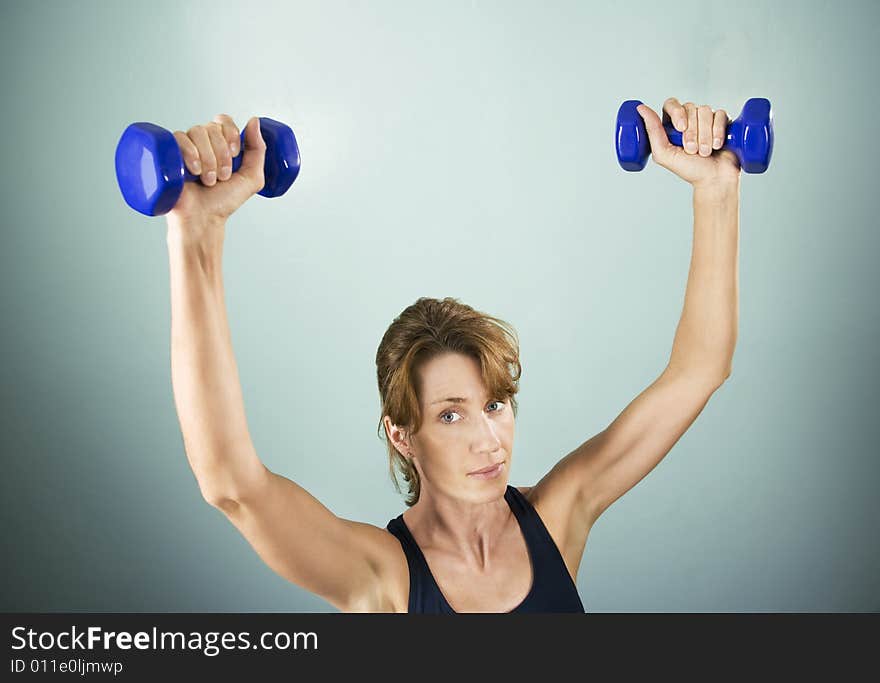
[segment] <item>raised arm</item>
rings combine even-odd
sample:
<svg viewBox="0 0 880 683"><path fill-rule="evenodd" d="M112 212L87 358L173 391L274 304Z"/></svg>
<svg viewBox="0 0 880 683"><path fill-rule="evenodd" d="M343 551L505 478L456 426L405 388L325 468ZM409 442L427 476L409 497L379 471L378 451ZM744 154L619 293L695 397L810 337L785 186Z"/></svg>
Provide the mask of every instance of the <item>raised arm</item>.
<svg viewBox="0 0 880 683"><path fill-rule="evenodd" d="M167 240L170 266L172 318L171 331L171 358L173 391L186 454L204 499L226 515L261 557L276 573L345 611L390 611L384 572L398 541L379 528L337 517L299 485L268 470L257 456L250 436L226 312L222 274L222 250L225 221L184 219L169 215Z"/></svg>
<svg viewBox="0 0 880 683"><path fill-rule="evenodd" d="M247 424L237 366L234 356L225 305L222 274L222 255L225 221L204 219L197 227L169 217L167 239L169 258L171 305L171 364L174 398L186 454L203 496L207 502L222 509L253 488L264 474L264 467L254 450Z"/></svg>
<svg viewBox="0 0 880 683"><path fill-rule="evenodd" d="M700 374L723 380L731 374L738 329L738 279L740 187L737 179L710 185L694 187L692 199L694 221L692 253L682 315L675 335L668 367L673 371Z"/></svg>
<svg viewBox="0 0 880 683"><path fill-rule="evenodd" d="M610 425L560 460L547 475L545 487L556 491L558 499L571 500L572 512L578 529L588 529L603 511L646 476L667 454L700 414L712 395L730 375L737 334L738 304L738 280L739 181L693 188L694 230L693 249L682 315L676 331L669 363L655 382L634 399Z"/></svg>

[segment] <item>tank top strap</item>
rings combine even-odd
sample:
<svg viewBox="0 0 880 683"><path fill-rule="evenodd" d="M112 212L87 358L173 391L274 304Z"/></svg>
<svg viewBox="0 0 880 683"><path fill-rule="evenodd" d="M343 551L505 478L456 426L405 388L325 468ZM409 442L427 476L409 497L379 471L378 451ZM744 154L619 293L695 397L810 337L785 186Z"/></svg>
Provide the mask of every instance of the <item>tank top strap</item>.
<svg viewBox="0 0 880 683"><path fill-rule="evenodd" d="M505 497L518 520L529 550L533 565L535 588L525 601L514 611L533 612L585 612L575 584L559 549L536 509L516 487L508 485Z"/></svg>
<svg viewBox="0 0 880 683"><path fill-rule="evenodd" d="M405 523L402 514L388 522L387 529L398 538L406 556L409 570L410 582L408 602L408 613L454 613L443 596L427 564L425 557Z"/></svg>
<svg viewBox="0 0 880 683"><path fill-rule="evenodd" d="M505 494L507 502L517 519L530 550L546 545L548 541L553 542L552 538L534 508L525 496L514 486L508 485Z"/></svg>

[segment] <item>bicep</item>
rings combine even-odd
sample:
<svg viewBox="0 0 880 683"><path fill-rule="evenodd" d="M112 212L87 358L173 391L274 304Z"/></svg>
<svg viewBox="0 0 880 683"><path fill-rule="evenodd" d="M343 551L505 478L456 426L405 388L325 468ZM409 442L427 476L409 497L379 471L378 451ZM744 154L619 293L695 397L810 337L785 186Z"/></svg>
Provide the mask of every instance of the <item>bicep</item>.
<svg viewBox="0 0 880 683"><path fill-rule="evenodd" d="M385 532L377 527L337 517L306 490L294 482L265 468L265 473L240 499L218 506L268 566L285 579L323 598L338 608L343 610L377 590L380 582L381 553L388 543Z"/></svg>

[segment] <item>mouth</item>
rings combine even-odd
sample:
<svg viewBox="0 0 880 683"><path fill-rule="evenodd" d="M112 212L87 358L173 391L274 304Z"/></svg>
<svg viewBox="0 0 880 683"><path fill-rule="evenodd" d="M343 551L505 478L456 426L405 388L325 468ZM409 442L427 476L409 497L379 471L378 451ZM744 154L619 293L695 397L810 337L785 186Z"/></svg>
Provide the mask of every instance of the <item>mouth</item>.
<svg viewBox="0 0 880 683"><path fill-rule="evenodd" d="M482 469L468 473L468 476L490 476L499 473L505 461L500 462Z"/></svg>

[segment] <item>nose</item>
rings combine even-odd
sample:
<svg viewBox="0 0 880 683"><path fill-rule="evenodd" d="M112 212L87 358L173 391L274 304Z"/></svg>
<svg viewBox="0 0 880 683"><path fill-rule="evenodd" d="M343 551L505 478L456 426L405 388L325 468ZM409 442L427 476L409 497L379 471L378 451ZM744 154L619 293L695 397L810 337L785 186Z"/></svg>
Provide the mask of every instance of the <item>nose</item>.
<svg viewBox="0 0 880 683"><path fill-rule="evenodd" d="M489 417L484 417L480 422L478 442L478 450L482 452L494 453L501 448L501 442L496 432L496 428L492 421Z"/></svg>

